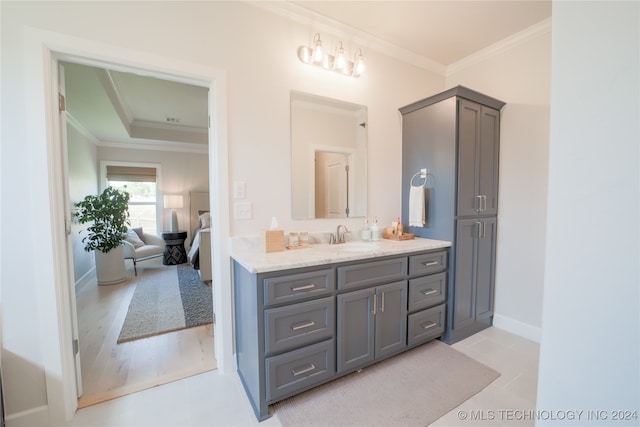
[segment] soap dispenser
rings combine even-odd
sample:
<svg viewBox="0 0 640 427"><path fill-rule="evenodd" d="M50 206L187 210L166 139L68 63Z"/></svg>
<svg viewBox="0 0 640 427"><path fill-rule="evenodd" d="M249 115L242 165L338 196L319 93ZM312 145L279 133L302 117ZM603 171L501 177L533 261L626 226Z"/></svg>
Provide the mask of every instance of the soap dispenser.
<svg viewBox="0 0 640 427"><path fill-rule="evenodd" d="M361 232L361 238L363 241L367 241L371 240L371 230L369 226L368 219L366 217L364 225Z"/></svg>
<svg viewBox="0 0 640 427"><path fill-rule="evenodd" d="M373 224L371 227L371 240L374 241L378 241L380 238L380 229L378 225L378 221L376 216Z"/></svg>

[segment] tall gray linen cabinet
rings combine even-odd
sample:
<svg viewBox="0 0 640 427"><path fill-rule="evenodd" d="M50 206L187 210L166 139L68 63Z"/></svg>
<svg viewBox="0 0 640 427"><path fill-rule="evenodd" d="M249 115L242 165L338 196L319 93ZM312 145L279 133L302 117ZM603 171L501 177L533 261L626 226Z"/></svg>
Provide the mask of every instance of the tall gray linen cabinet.
<svg viewBox="0 0 640 427"><path fill-rule="evenodd" d="M421 237L452 241L447 292L447 323L443 341L450 343L457 342L491 325L493 318L495 264L497 229L499 153L500 110L506 103L462 86L458 86L401 108L402 122L402 223L409 225L409 194L411 185L425 187L426 209L426 223L424 227L406 226L405 231ZM426 179L420 176L421 169L429 170Z"/></svg>

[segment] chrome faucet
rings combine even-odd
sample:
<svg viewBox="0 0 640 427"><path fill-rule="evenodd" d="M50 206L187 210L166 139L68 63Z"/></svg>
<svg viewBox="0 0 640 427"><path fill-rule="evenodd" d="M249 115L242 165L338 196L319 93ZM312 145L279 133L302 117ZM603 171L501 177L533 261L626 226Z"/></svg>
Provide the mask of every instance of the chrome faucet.
<svg viewBox="0 0 640 427"><path fill-rule="evenodd" d="M346 226L341 224L342 225L338 225L335 236L334 235L330 235L330 244L334 244L345 243L345 234L350 232L349 231Z"/></svg>

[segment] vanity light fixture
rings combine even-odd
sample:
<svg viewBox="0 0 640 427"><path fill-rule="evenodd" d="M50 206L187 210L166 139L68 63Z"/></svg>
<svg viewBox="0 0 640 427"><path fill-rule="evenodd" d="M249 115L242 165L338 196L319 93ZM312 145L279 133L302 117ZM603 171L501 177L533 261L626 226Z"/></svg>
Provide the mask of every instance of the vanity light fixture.
<svg viewBox="0 0 640 427"><path fill-rule="evenodd" d="M304 46L299 47L297 53L301 62L308 64L319 66L325 69L334 71L344 75L348 75L354 77L359 77L364 71L364 56L359 48L353 61L348 60L344 50L342 41L338 42L334 55L325 52L322 47L322 41L318 32L316 33L312 41L312 47Z"/></svg>

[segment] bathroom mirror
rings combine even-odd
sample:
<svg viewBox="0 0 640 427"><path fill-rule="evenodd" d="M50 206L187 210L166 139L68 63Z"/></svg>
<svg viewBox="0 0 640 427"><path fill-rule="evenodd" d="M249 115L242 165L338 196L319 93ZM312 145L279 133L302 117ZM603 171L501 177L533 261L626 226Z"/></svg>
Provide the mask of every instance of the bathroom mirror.
<svg viewBox="0 0 640 427"><path fill-rule="evenodd" d="M294 91L291 94L292 219L335 218L366 217L367 195L367 110L364 106Z"/></svg>

